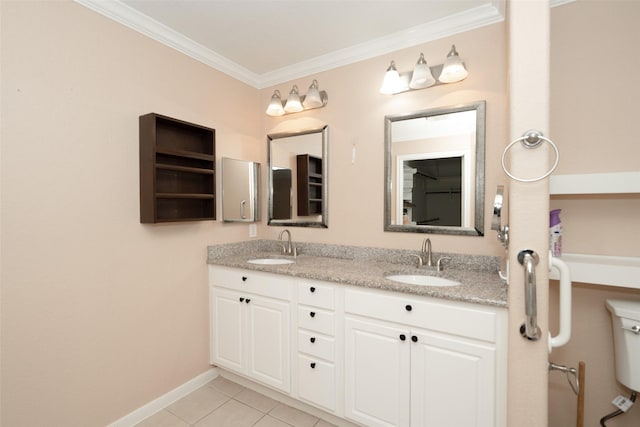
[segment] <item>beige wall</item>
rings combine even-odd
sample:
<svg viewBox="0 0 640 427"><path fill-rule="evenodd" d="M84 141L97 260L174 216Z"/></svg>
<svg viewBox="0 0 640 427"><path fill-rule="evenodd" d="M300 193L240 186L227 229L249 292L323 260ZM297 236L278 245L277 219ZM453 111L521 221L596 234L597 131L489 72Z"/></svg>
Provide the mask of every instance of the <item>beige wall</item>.
<svg viewBox="0 0 640 427"><path fill-rule="evenodd" d="M640 3L623 1L579 1L552 9L551 78L551 135L558 144L562 155L557 173L640 171L640 145L637 140L637 102L640 97L640 86L632 77L616 77L616 70L634 70L640 68L640 58L633 54L640 42L637 23L640 18ZM600 418L616 408L609 402L620 393L628 396L628 391L615 380L613 346L610 316L604 306L605 300L617 298L640 301L640 291L573 283L572 339L566 346L554 351L550 358L553 362L576 367L581 360L586 362L586 385L585 426L597 425ZM640 196L616 197L552 198L551 208L562 208L563 248L566 252L638 257ZM549 404L550 408L549 426L556 427L575 425L576 400L563 375L554 372L550 376ZM634 407L626 414L610 421L609 426L640 426L640 408ZM557 312L557 283L552 282L550 311L554 319Z"/></svg>
<svg viewBox="0 0 640 427"><path fill-rule="evenodd" d="M248 237L248 225L225 225L221 221L154 226L139 224L138 149L138 116L153 111L217 129L217 155L266 162L265 144L260 124L262 113L252 106L259 104L258 91L72 2L2 2L2 188L2 426L98 426L108 424L208 369L208 298L205 260L207 244L241 240Z"/></svg>

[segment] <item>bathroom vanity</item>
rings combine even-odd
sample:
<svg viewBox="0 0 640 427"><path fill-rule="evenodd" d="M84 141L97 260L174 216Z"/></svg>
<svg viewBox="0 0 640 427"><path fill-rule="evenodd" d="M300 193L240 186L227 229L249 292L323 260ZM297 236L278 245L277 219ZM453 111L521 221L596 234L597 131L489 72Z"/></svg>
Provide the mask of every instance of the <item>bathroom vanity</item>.
<svg viewBox="0 0 640 427"><path fill-rule="evenodd" d="M303 254L280 265L273 252L209 256L211 326L211 363L333 415L365 426L398 426L455 425L504 426L506 422L506 289L495 272L471 270L449 271L448 276L460 282L461 286L437 287L396 283L384 278L390 272L407 272L416 270L414 266L371 259L344 259ZM259 258L260 265L247 262Z"/></svg>

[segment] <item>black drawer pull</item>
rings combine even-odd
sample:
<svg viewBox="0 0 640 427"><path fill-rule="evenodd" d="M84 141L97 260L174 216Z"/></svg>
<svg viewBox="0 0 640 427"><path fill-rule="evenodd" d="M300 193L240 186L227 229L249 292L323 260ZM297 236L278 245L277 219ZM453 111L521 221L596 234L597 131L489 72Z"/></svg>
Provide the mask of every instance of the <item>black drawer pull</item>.
<svg viewBox="0 0 640 427"><path fill-rule="evenodd" d="M314 312L310 312L310 315L312 318L315 317L316 313Z"/></svg>
<svg viewBox="0 0 640 427"><path fill-rule="evenodd" d="M401 341L405 341L406 340L406 336L404 334L400 334L402 335L399 335L399 337Z"/></svg>
<svg viewBox="0 0 640 427"><path fill-rule="evenodd" d="M410 305L406 305L405 307L406 311L412 311L412 306Z"/></svg>
<svg viewBox="0 0 640 427"><path fill-rule="evenodd" d="M243 282L247 281L248 278L246 276L242 276L242 278L241 278Z"/></svg>
<svg viewBox="0 0 640 427"><path fill-rule="evenodd" d="M244 299L246 298L240 297L239 300L240 302L244 302Z"/></svg>
<svg viewBox="0 0 640 427"><path fill-rule="evenodd" d="M311 343L315 343L316 339L315 337L311 337L310 340Z"/></svg>
<svg viewBox="0 0 640 427"><path fill-rule="evenodd" d="M315 361L314 363L313 361L311 364L310 362L310 367L313 369L315 369L316 365Z"/></svg>
<svg viewBox="0 0 640 427"><path fill-rule="evenodd" d="M310 292L313 293L315 292L316 288L312 286L311 288L310 286Z"/></svg>
<svg viewBox="0 0 640 427"><path fill-rule="evenodd" d="M418 337L414 335L414 336L411 337L412 342L414 342L414 343L418 341Z"/></svg>
<svg viewBox="0 0 640 427"><path fill-rule="evenodd" d="M248 304L250 301L250 299L248 298L244 301Z"/></svg>

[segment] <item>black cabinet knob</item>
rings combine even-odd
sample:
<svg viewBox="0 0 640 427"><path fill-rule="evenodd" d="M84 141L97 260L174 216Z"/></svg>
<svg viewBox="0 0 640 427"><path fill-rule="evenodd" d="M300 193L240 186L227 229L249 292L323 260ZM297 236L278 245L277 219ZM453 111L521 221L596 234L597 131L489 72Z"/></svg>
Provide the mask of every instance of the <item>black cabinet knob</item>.
<svg viewBox="0 0 640 427"><path fill-rule="evenodd" d="M250 299L248 298L244 301L248 304L250 301Z"/></svg>
<svg viewBox="0 0 640 427"><path fill-rule="evenodd" d="M246 276L242 276L242 278L241 278L243 282L247 281L248 278Z"/></svg>
<svg viewBox="0 0 640 427"><path fill-rule="evenodd" d="M314 293L316 289L316 288L312 286L311 288L310 286L310 292Z"/></svg>
<svg viewBox="0 0 640 427"><path fill-rule="evenodd" d="M244 302L244 298L242 297L240 297L239 300L240 302Z"/></svg>
<svg viewBox="0 0 640 427"><path fill-rule="evenodd" d="M418 341L418 337L414 335L414 336L411 337L412 342L414 342L414 343Z"/></svg>
<svg viewBox="0 0 640 427"><path fill-rule="evenodd" d="M313 369L315 369L316 365L315 361L314 363L313 361L311 364L310 362L310 367Z"/></svg>
<svg viewBox="0 0 640 427"><path fill-rule="evenodd" d="M404 334L400 334L399 337L401 341L405 341L406 340L406 336Z"/></svg>
<svg viewBox="0 0 640 427"><path fill-rule="evenodd" d="M412 306L410 305L406 305L405 307L406 311L412 311Z"/></svg>
<svg viewBox="0 0 640 427"><path fill-rule="evenodd" d="M316 339L315 337L311 337L310 340L311 343L315 343Z"/></svg>
<svg viewBox="0 0 640 427"><path fill-rule="evenodd" d="M314 312L310 312L310 315L312 318L315 317L316 313Z"/></svg>

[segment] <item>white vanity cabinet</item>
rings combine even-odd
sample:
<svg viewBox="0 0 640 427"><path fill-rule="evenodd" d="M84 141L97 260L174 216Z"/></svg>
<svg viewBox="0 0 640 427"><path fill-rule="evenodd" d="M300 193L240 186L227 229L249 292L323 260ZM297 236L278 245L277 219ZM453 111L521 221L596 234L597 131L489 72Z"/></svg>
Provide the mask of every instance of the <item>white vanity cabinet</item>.
<svg viewBox="0 0 640 427"><path fill-rule="evenodd" d="M364 290L349 288L345 292L345 417L368 426L439 426L505 426L506 350L506 313L504 309L373 290Z"/></svg>
<svg viewBox="0 0 640 427"><path fill-rule="evenodd" d="M341 306L342 296L342 287L323 282L300 279L297 286L298 294L297 325L297 352L295 356L297 360L297 395L300 399L331 413L342 416L342 391L343 387L342 374L342 323L343 315L335 309Z"/></svg>
<svg viewBox="0 0 640 427"><path fill-rule="evenodd" d="M288 277L214 266L210 266L210 346L211 363L225 368L287 393L291 391L290 377L291 367L290 361L291 323L291 299L294 281Z"/></svg>

